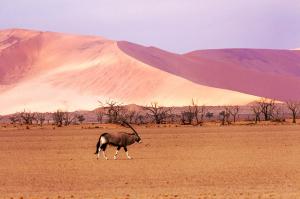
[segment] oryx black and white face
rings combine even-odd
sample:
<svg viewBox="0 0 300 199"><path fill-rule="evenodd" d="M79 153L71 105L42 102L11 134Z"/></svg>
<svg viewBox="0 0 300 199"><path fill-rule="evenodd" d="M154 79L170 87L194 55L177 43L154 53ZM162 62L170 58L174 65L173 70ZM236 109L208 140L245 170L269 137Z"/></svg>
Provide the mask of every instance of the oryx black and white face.
<svg viewBox="0 0 300 199"><path fill-rule="evenodd" d="M134 128L129 124L125 121L122 122L125 124L133 130L134 140L136 142L141 143L142 142L140 137Z"/></svg>
<svg viewBox="0 0 300 199"><path fill-rule="evenodd" d="M134 134L135 143L136 142L141 143L142 142L140 137L138 136L140 135Z"/></svg>

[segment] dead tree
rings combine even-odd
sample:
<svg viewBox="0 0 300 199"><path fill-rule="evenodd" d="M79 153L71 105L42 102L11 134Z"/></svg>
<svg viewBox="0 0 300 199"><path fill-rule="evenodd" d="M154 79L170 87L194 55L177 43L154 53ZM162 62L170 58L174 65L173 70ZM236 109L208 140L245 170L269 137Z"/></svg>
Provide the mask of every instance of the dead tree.
<svg viewBox="0 0 300 199"><path fill-rule="evenodd" d="M195 114L194 107L192 106L188 106L187 109L181 112L181 123L184 125L191 125L195 116Z"/></svg>
<svg viewBox="0 0 300 199"><path fill-rule="evenodd" d="M104 103L103 104L100 100L99 102L101 106L102 106L105 111L105 115L107 115L108 119L108 123L117 123L125 118L120 118L124 115L121 115L121 110L122 112L124 108L121 103L116 102L118 101L110 100L109 100Z"/></svg>
<svg viewBox="0 0 300 199"><path fill-rule="evenodd" d="M99 109L95 111L96 117L97 117L97 121L98 123L102 123L103 122L103 118L105 114L104 110L102 108L101 110Z"/></svg>
<svg viewBox="0 0 300 199"><path fill-rule="evenodd" d="M146 119L145 115L144 115L139 112L138 111L135 115L135 119L134 120L136 124L144 124L147 122L145 121Z"/></svg>
<svg viewBox="0 0 300 199"><path fill-rule="evenodd" d="M64 112L63 119L65 127L66 126L70 125L76 118L76 115L73 114L69 112Z"/></svg>
<svg viewBox="0 0 300 199"><path fill-rule="evenodd" d="M182 124L187 125L191 125L192 123L193 117L194 119L194 114L193 112L185 111L181 113L181 120Z"/></svg>
<svg viewBox="0 0 300 199"><path fill-rule="evenodd" d="M36 113L36 117L37 123L41 126L43 126L45 119L45 113Z"/></svg>
<svg viewBox="0 0 300 199"><path fill-rule="evenodd" d="M124 113L125 111L124 116L125 120L128 121L129 125L130 124L134 123L134 119L136 116L137 112L134 110L124 109Z"/></svg>
<svg viewBox="0 0 300 199"><path fill-rule="evenodd" d="M225 125L226 117L226 112L224 111L222 111L219 113L219 117L221 121L221 125Z"/></svg>
<svg viewBox="0 0 300 199"><path fill-rule="evenodd" d="M176 118L177 116L174 112L172 108L169 113L167 118L167 122L172 124L176 122Z"/></svg>
<svg viewBox="0 0 300 199"><path fill-rule="evenodd" d="M208 108L204 105L200 106L200 107L199 111L200 110L198 114L200 115L200 124L202 125L204 121L204 117L206 113L207 109ZM199 121L197 121L197 124L199 124Z"/></svg>
<svg viewBox="0 0 300 199"><path fill-rule="evenodd" d="M225 111L226 115L225 113L226 119L226 121L228 125L231 124L230 115L231 117L230 110L230 106L226 106L225 109Z"/></svg>
<svg viewBox="0 0 300 199"><path fill-rule="evenodd" d="M17 124L15 123L20 122L20 119L19 114L15 113L15 114L9 116L9 120L11 121L11 124Z"/></svg>
<svg viewBox="0 0 300 199"><path fill-rule="evenodd" d="M273 111L272 120L272 121L277 122L284 122L285 120L283 108L283 107L278 105L276 106L275 107Z"/></svg>
<svg viewBox="0 0 300 199"><path fill-rule="evenodd" d="M64 112L60 110L56 110L58 111L54 112L52 116L53 116L53 120L56 126L57 125L59 127L61 127L63 124L65 116L65 112Z"/></svg>
<svg viewBox="0 0 300 199"><path fill-rule="evenodd" d="M134 122L135 114L136 116L136 111L134 110L132 110L127 107L124 106L122 107L118 109L117 108L118 113L117 115L118 121L127 121L128 123L132 123Z"/></svg>
<svg viewBox="0 0 300 199"><path fill-rule="evenodd" d="M77 117L76 118L79 122L80 124L84 123L82 122L86 120L85 119L84 115L80 114L75 116Z"/></svg>
<svg viewBox="0 0 300 199"><path fill-rule="evenodd" d="M198 121L200 120L199 117L199 111L200 113L199 107L197 103L193 98L192 101L193 114L190 115L193 116L191 119L195 118L196 121L196 125L197 124L201 123ZM191 109L190 105L189 108L190 109ZM191 120L190 122L192 122Z"/></svg>
<svg viewBox="0 0 300 199"><path fill-rule="evenodd" d="M229 108L227 107L225 107L225 110L221 111L219 114L219 118L221 122L221 125L225 125L226 122L228 125L231 124L229 117L230 118Z"/></svg>
<svg viewBox="0 0 300 199"><path fill-rule="evenodd" d="M209 120L215 115L211 112L207 112L205 115L205 117L209 118L207 119Z"/></svg>
<svg viewBox="0 0 300 199"><path fill-rule="evenodd" d="M29 125L30 125L34 122L32 121L35 120L35 113L27 112L24 110L24 111L20 113L20 118L22 122L23 123Z"/></svg>
<svg viewBox="0 0 300 199"><path fill-rule="evenodd" d="M260 121L261 110L261 106L257 104L255 104L251 106L251 109L254 114L255 118L255 123L256 125L258 121Z"/></svg>
<svg viewBox="0 0 300 199"><path fill-rule="evenodd" d="M144 110L148 111L148 114L156 124L160 124L165 122L166 120L166 119L171 111L172 108L168 108L159 106L157 102L152 102L150 106L148 106L144 107Z"/></svg>
<svg viewBox="0 0 300 199"><path fill-rule="evenodd" d="M275 108L275 101L273 99L269 99L263 98L261 100L257 102L259 104L261 111L262 115L263 114L265 121L269 121L273 116L273 112Z"/></svg>
<svg viewBox="0 0 300 199"><path fill-rule="evenodd" d="M229 111L230 115L233 117L233 121L235 124L236 120L236 119L238 115L240 108L240 107L236 105L237 106L231 106L229 107Z"/></svg>
<svg viewBox="0 0 300 199"><path fill-rule="evenodd" d="M202 125L203 123L206 110L206 106L204 105L203 105L199 107L197 103L193 98L192 100L192 104L194 115L195 121L196 119L196 123L198 126L198 124Z"/></svg>
<svg viewBox="0 0 300 199"><path fill-rule="evenodd" d="M288 108L292 113L293 123L296 123L296 119L298 112L299 114L300 108L300 101L295 101L289 100L291 101L287 101L286 104Z"/></svg>

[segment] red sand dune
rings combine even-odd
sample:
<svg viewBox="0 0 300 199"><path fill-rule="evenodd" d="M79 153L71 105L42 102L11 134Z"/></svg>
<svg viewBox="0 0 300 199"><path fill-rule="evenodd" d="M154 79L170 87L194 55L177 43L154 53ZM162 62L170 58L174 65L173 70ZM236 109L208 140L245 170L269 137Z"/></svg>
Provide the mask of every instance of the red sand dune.
<svg viewBox="0 0 300 199"><path fill-rule="evenodd" d="M78 109L93 109L98 105L97 100L104 101L109 98L117 100L127 104L133 103L143 105L149 104L153 101L157 101L163 105L190 105L192 97L198 99L198 103L207 105L246 104L258 98L254 96L263 96L283 100L290 98L299 98L299 62L300 56L299 51L251 50L218 50L198 51L182 55L171 53L152 47L148 48L127 42L118 42L94 36L83 36L49 32L45 32L16 29L0 31L0 114L9 113L26 109L33 111L52 111L59 108L71 111Z"/></svg>

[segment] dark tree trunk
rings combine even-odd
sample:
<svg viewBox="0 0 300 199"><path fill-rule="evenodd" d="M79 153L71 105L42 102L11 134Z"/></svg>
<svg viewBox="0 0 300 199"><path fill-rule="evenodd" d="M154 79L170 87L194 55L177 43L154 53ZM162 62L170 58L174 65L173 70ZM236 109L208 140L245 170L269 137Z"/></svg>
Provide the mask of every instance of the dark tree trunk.
<svg viewBox="0 0 300 199"><path fill-rule="evenodd" d="M296 123L296 113L297 112L293 111L293 123Z"/></svg>

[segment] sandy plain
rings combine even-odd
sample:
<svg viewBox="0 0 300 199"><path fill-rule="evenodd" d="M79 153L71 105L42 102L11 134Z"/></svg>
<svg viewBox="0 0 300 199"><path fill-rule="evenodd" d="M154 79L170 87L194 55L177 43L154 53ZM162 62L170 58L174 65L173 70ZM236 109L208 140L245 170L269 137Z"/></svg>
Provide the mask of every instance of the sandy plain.
<svg viewBox="0 0 300 199"><path fill-rule="evenodd" d="M27 129L23 127L0 127L0 198L107 198L229 198L300 198L300 125L262 125L254 126L244 125L230 126L178 127L172 126L136 127L143 140L143 144L135 144L129 147L129 152L133 159L127 161L124 151L119 152L119 160L112 160L116 148L110 147L106 150L110 160L101 159L97 160L94 154L96 141L101 133L125 130L130 130L119 127L98 125L100 129L90 125L85 127L77 126L59 128L45 127L41 130L38 126Z"/></svg>

